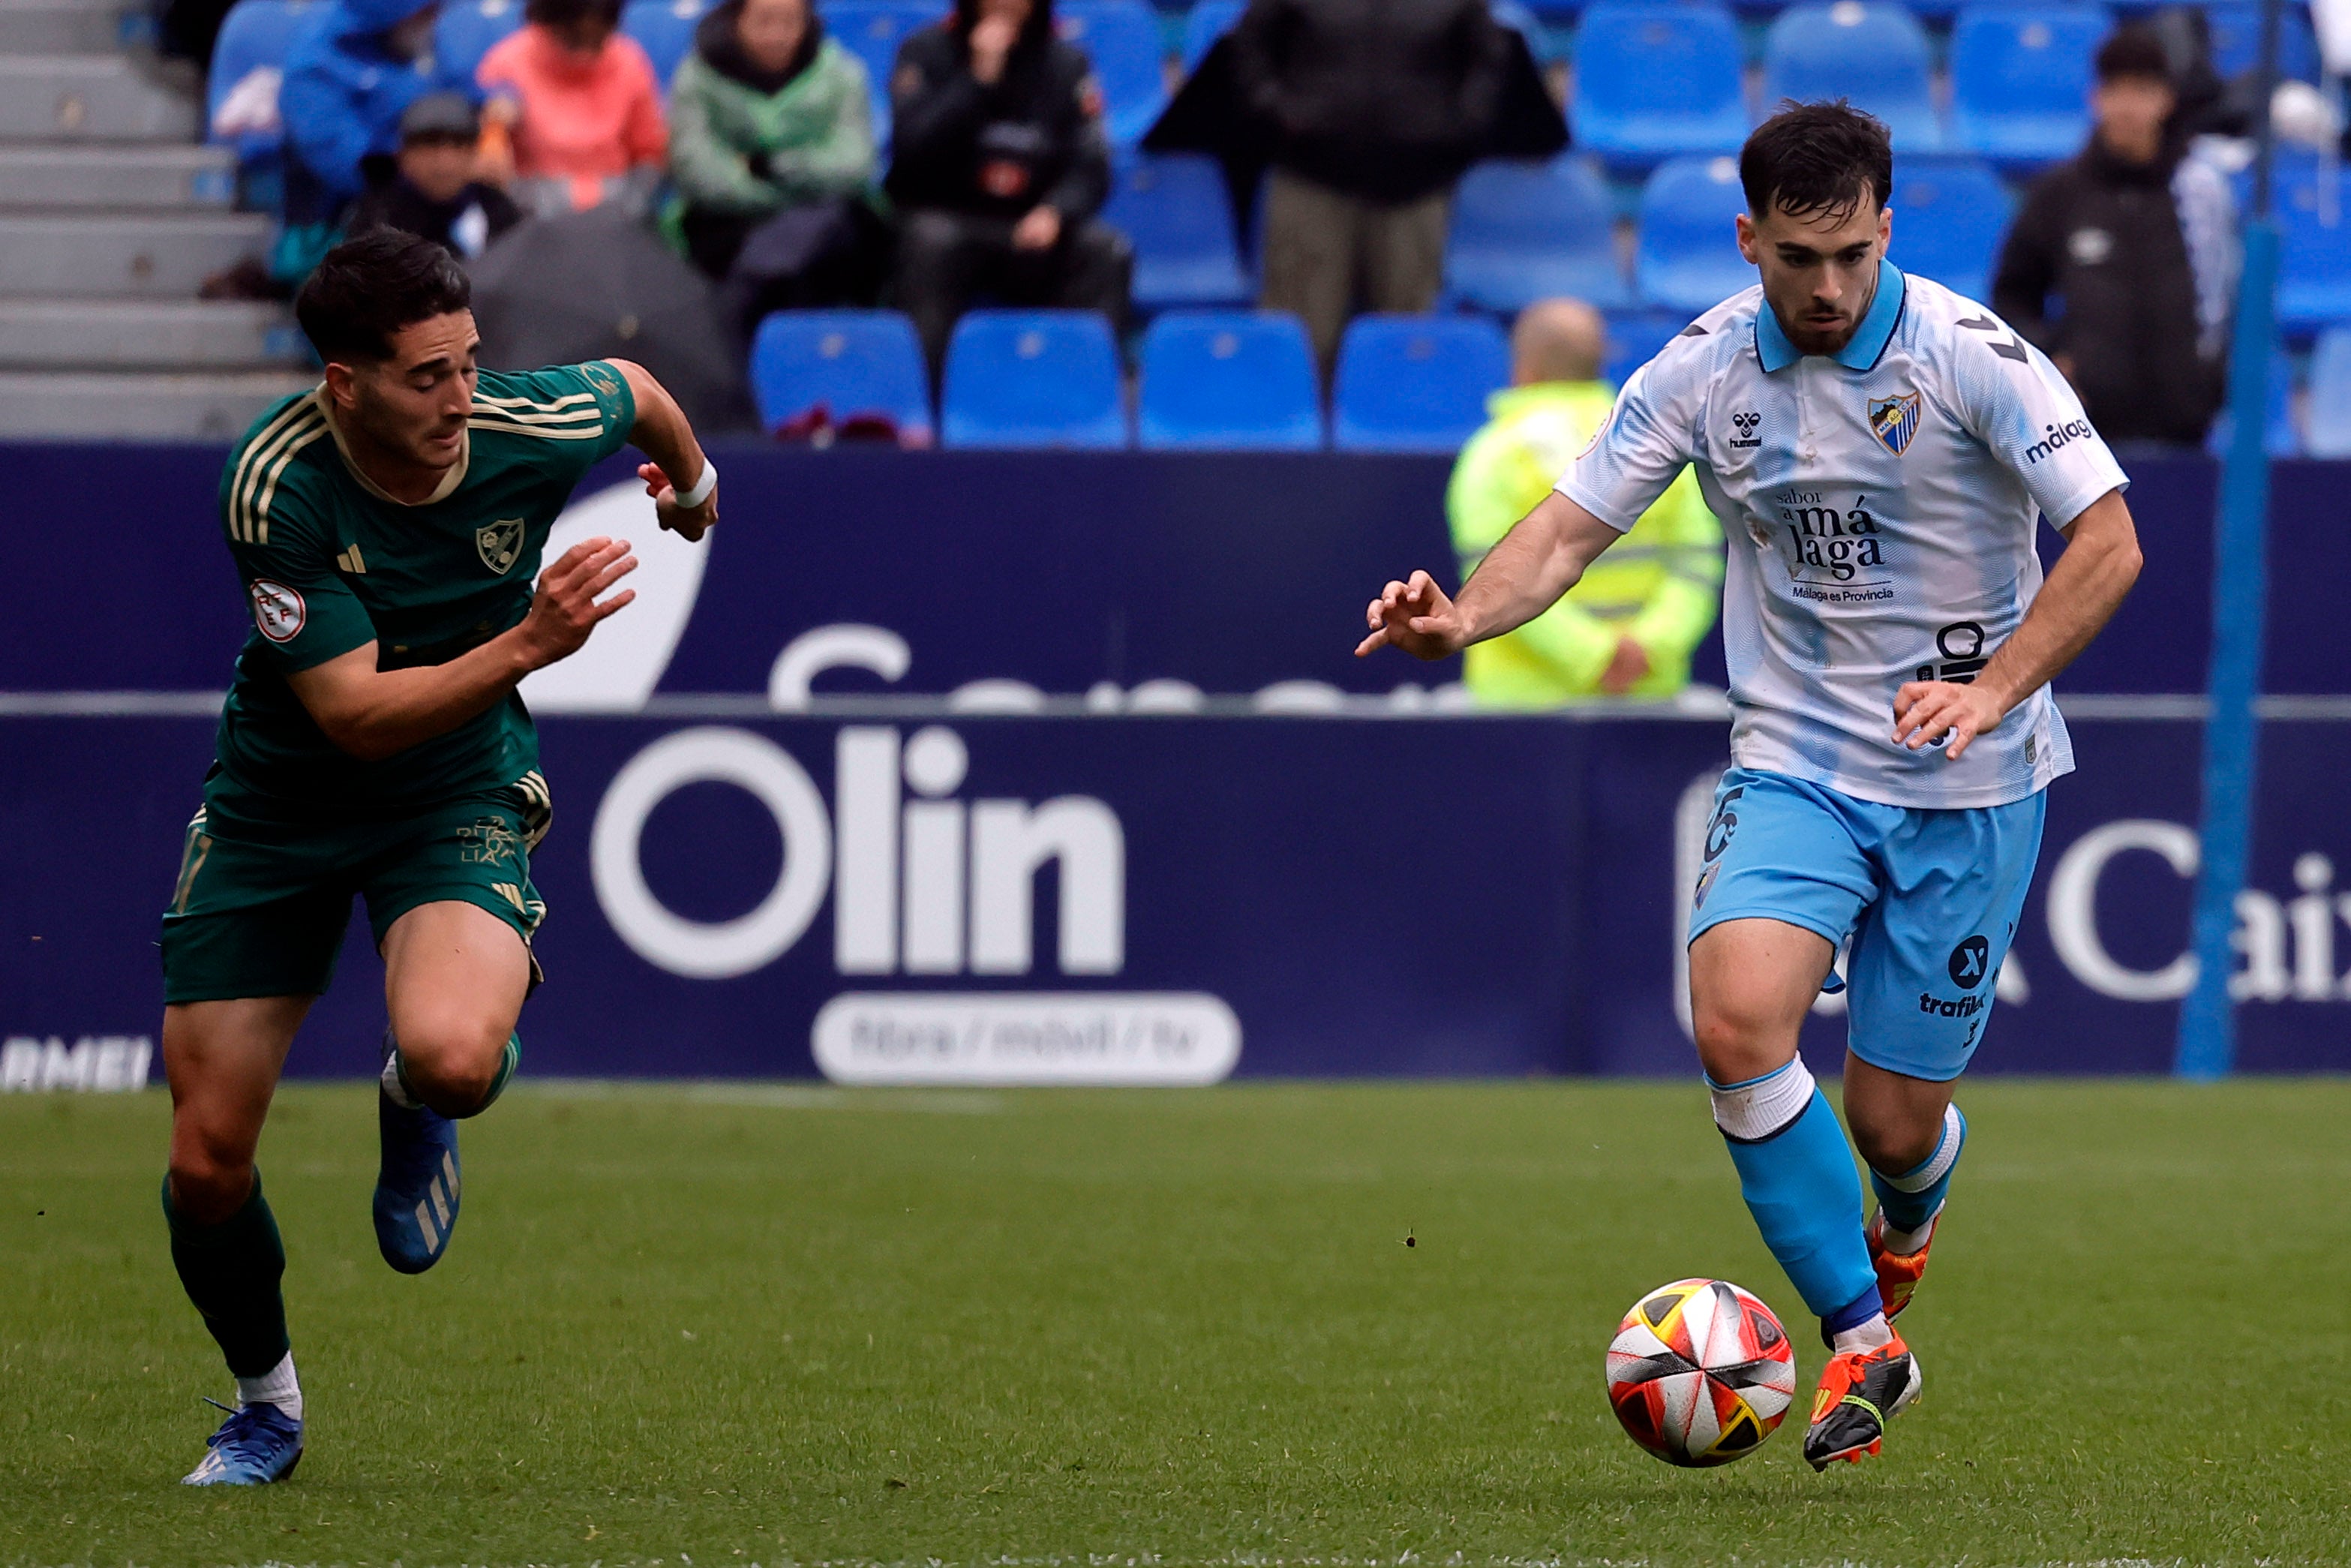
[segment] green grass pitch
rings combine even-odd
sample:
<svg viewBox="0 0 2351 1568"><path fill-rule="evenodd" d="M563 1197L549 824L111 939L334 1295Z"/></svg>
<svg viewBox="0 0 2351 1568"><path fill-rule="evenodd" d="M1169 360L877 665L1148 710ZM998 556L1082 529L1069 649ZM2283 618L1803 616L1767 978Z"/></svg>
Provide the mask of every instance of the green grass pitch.
<svg viewBox="0 0 2351 1568"><path fill-rule="evenodd" d="M0 1098L0 1563L1486 1563L1510 1560L1771 1563L2310 1563L2351 1561L2351 1083L2309 1081L2182 1085L1981 1082L1965 1092L1975 1131L1932 1273L1907 1324L1927 1382L1880 1460L1816 1477L1801 1463L1797 1418L1750 1459L1717 1472L1673 1471L1623 1438L1601 1396L1601 1355L1620 1315L1643 1290L1683 1274L1718 1274L1753 1288L1790 1321L1807 1390L1822 1357L1792 1291L1755 1239L1696 1087L1593 1083L1235 1087L1202 1092L852 1093L819 1088L529 1085L465 1130L465 1215L449 1259L424 1278L397 1278L376 1257L367 1215L375 1152L371 1090L294 1087L279 1099L262 1159L292 1259L286 1284L310 1413L309 1451L293 1482L251 1493L182 1489L227 1382L170 1270L156 1197L168 1115L164 1096Z"/></svg>

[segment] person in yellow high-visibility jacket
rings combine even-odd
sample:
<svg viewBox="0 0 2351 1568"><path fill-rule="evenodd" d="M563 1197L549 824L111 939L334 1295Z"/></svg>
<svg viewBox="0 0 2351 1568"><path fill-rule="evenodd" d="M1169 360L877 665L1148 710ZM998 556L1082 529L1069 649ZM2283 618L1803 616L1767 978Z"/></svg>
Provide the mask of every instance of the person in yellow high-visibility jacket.
<svg viewBox="0 0 2351 1568"><path fill-rule="evenodd" d="M1472 645L1466 653L1465 683L1482 706L1544 707L1593 695L1670 696L1687 684L1690 655L1719 613L1723 573L1723 534L1687 467L1625 538L1593 561L1577 585L1544 613L1505 636ZM1552 298L1523 309L1512 333L1513 385L1489 400L1489 421L1462 449L1446 499L1451 533L1464 580L1496 543L1550 491L1607 421L1615 390L1597 377L1605 329L1597 313L1578 300Z"/></svg>

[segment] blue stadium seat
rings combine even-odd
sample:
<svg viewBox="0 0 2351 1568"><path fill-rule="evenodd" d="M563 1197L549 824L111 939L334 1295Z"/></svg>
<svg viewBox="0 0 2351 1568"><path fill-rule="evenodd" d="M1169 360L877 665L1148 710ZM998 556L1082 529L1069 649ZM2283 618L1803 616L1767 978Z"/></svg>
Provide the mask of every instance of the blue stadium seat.
<svg viewBox="0 0 2351 1568"><path fill-rule="evenodd" d="M235 148L240 165L248 172L276 167L282 146L283 127L277 116L276 80L281 80L287 51L297 26L310 7L306 0L240 0L225 16L213 47L207 87L207 139ZM224 123L225 106L238 121L233 128ZM275 77L256 77L256 72L277 73Z"/></svg>
<svg viewBox="0 0 2351 1568"><path fill-rule="evenodd" d="M1245 0L1198 0L1186 16L1184 31L1181 60L1183 72L1188 76L1218 39L1233 27L1246 9Z"/></svg>
<svg viewBox="0 0 2351 1568"><path fill-rule="evenodd" d="M2273 351L2267 379L2267 402L2262 446L2268 455L2274 458L2294 457L2301 455L2301 440L2292 417L2293 363L2281 342ZM2232 412L2224 405L2208 434L2207 451L2214 457L2223 457L2233 439L2234 423Z"/></svg>
<svg viewBox="0 0 2351 1568"><path fill-rule="evenodd" d="M2217 4L2205 5L2214 67L2225 79L2252 69L2257 65L2260 44L2260 6L2247 4ZM2279 68L2281 78L2315 82L2318 75L2318 53L2311 22L2304 6L2287 3L2281 14Z"/></svg>
<svg viewBox="0 0 2351 1568"><path fill-rule="evenodd" d="M1633 372L1652 359L1689 324L1689 312L1638 309L1607 314L1605 346L1601 373L1604 379L1620 388Z"/></svg>
<svg viewBox="0 0 2351 1568"><path fill-rule="evenodd" d="M1158 117L1166 103L1164 52L1158 21L1151 7L1141 0L1068 0L1055 8L1060 36L1089 55L1104 97L1107 129L1113 146L1133 147Z"/></svg>
<svg viewBox="0 0 2351 1568"><path fill-rule="evenodd" d="M880 413L894 421L904 436L919 433L926 439L933 427L925 368L918 340L908 319L894 310L842 310L780 311L763 319L754 339L750 375L763 425L771 433L822 403L837 425L853 415Z"/></svg>
<svg viewBox="0 0 2351 1568"><path fill-rule="evenodd" d="M1123 448L1129 443L1127 422L1122 401L1117 352L1107 319L1092 311L978 309L966 314L956 326L947 352L942 402L943 442L949 446Z"/></svg>
<svg viewBox="0 0 2351 1568"><path fill-rule="evenodd" d="M2297 339L2335 322L2351 321L2351 169L2340 163L2325 166L2312 159L2279 162L2274 194L2274 215L2280 230L2283 251L2277 307L2281 329Z"/></svg>
<svg viewBox="0 0 2351 1568"><path fill-rule="evenodd" d="M523 24L523 0L456 0L442 7L434 24L434 51L437 62L447 73L471 81L484 55Z"/></svg>
<svg viewBox="0 0 2351 1568"><path fill-rule="evenodd" d="M2308 391L2306 450L2309 456L2324 458L2351 458L2351 324L2332 327L2320 335L2311 362L2311 379Z"/></svg>
<svg viewBox="0 0 2351 1568"><path fill-rule="evenodd" d="M1833 3L1792 5L1771 24L1765 37L1763 108L1768 114L1784 99L1808 101L1843 98L1886 121L1898 152L1931 153L1942 146L1942 132L1930 99L1928 42L1918 23L1904 7L1876 0L1836 0Z"/></svg>
<svg viewBox="0 0 2351 1568"><path fill-rule="evenodd" d="M1341 342L1332 396L1333 445L1341 450L1453 453L1485 422L1485 399L1510 381L1509 346L1499 328L1485 317L1365 315L1350 323Z"/></svg>
<svg viewBox="0 0 2351 1568"><path fill-rule="evenodd" d="M890 85L899 48L906 36L944 18L949 7L944 0L834 0L819 7L829 32L865 65L871 89L873 130L878 146L888 146L892 124Z"/></svg>
<svg viewBox="0 0 2351 1568"><path fill-rule="evenodd" d="M1737 25L1727 9L1709 4L1679 4L1666 0L1602 0L1585 12L1576 38L1577 84L1571 108L1574 145L1619 165L1643 166L1669 156L1736 152L1750 127L1742 82L1742 54Z"/></svg>
<svg viewBox="0 0 2351 1568"><path fill-rule="evenodd" d="M621 29L644 48L664 93L678 64L692 48L695 27L715 0L630 0L622 13Z"/></svg>
<svg viewBox="0 0 2351 1568"><path fill-rule="evenodd" d="M1631 295L1616 256L1613 228L1613 204L1604 183L1587 163L1570 156L1549 162L1486 162L1472 167L1455 191L1445 278L1449 298L1486 309L1512 312L1539 298L1570 295L1603 308L1628 305Z"/></svg>
<svg viewBox="0 0 2351 1568"><path fill-rule="evenodd" d="M1932 279L1979 303L1988 298L1991 274L2011 217L2011 199L2007 187L1990 166L1973 158L1908 158L1896 164L1892 206L1894 210L1891 258L1899 268Z"/></svg>
<svg viewBox="0 0 2351 1568"><path fill-rule="evenodd" d="M1248 312L1174 312L1156 318L1145 334L1141 348L1137 424L1138 444L1147 449L1315 450L1322 447L1324 436L1316 371L1301 322L1288 314Z"/></svg>
<svg viewBox="0 0 2351 1568"><path fill-rule="evenodd" d="M2088 5L1972 5L1958 17L1951 40L1952 141L1956 149L1975 152L2010 167L2029 167L2070 157L2082 148L2090 127L2086 99L2093 82L2092 57L2113 25L2105 10Z"/></svg>
<svg viewBox="0 0 2351 1568"><path fill-rule="evenodd" d="M1643 304L1696 314L1755 284L1757 273L1737 250L1734 219L1746 206L1735 158L1677 158L1657 167L1642 193L1635 267L1636 292Z"/></svg>
<svg viewBox="0 0 2351 1568"><path fill-rule="evenodd" d="M1247 304L1256 290L1238 260L1229 202L1220 168L1211 158L1197 154L1156 155L1131 154L1119 161L1102 221L1126 234L1134 249L1134 300L1142 309Z"/></svg>

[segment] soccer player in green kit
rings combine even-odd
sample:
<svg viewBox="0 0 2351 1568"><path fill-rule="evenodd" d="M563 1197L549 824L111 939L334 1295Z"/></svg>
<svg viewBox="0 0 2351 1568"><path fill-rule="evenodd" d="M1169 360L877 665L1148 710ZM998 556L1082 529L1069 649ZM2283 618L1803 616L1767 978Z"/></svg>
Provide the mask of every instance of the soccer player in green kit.
<svg viewBox="0 0 2351 1568"><path fill-rule="evenodd" d="M523 373L478 371L467 277L439 246L381 230L331 250L296 301L297 318L327 367L319 387L269 409L232 452L220 492L222 522L254 616L163 925L163 1053L174 1113L163 1203L175 1269L236 1378L239 1400L188 1483L258 1485L290 1475L303 1450L303 1409L279 1288L285 1253L255 1166L256 1148L278 1075L303 1016L329 983L354 894L363 895L388 977L375 1225L382 1256L403 1273L429 1269L446 1248L461 1194L454 1120L485 1110L516 1070L519 1009L539 976L529 941L545 911L529 881L529 856L550 820L531 719L516 689L525 676L570 654L633 594L608 591L636 565L627 540L587 539L539 573L548 529L591 465L631 444L653 460L640 467L662 526L695 541L716 520L716 476L675 401L639 366L610 361Z"/></svg>

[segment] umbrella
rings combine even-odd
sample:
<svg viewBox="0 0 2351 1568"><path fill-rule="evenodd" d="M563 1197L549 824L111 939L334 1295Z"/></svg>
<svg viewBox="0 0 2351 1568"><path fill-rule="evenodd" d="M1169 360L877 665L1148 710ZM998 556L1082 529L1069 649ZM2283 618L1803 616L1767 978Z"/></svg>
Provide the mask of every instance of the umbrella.
<svg viewBox="0 0 2351 1568"><path fill-rule="evenodd" d="M620 212L601 208L523 223L499 239L472 267L475 314L481 335L480 361L490 368L517 370L606 358L634 360L661 381L700 430L742 429L755 425L738 351L721 324L711 285L650 231Z"/></svg>

